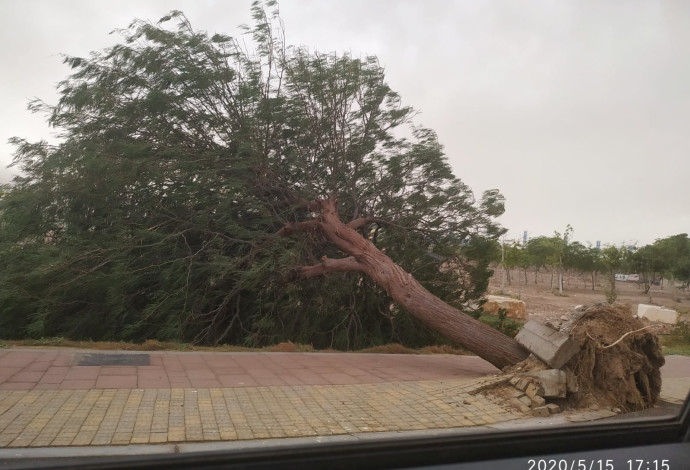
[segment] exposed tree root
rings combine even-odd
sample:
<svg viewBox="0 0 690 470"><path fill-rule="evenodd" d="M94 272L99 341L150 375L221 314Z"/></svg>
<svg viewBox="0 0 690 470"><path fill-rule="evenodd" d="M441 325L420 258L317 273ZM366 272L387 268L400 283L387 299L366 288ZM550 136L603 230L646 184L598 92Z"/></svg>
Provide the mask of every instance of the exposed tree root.
<svg viewBox="0 0 690 470"><path fill-rule="evenodd" d="M641 321L633 317L629 306L597 304L585 309L575 321L562 332L571 334L581 347L581 351L562 368L571 371L577 379L579 388L578 392L570 395L568 401L574 407L593 405L618 407L623 411L634 411L648 408L654 405L658 399L661 388L660 368L665 362L662 354L657 335L644 327Z"/></svg>

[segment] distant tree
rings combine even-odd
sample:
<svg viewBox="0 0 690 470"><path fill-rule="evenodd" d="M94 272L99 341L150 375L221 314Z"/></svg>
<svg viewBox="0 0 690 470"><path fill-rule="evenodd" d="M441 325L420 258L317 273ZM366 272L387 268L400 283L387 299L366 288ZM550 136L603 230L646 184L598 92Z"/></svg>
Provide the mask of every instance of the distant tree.
<svg viewBox="0 0 690 470"><path fill-rule="evenodd" d="M608 246L601 250L600 263L606 274L608 284L605 290L606 299L610 303L614 303L617 298L616 282L615 275L625 268L629 257L629 250L624 247Z"/></svg>
<svg viewBox="0 0 690 470"><path fill-rule="evenodd" d="M597 263L596 256L599 252L576 241L569 244L566 248L564 253L563 262L565 269L569 270L573 270L580 273L585 285L584 287L587 288L587 278L591 278L591 286L594 291L595 275L597 268Z"/></svg>
<svg viewBox="0 0 690 470"><path fill-rule="evenodd" d="M552 256L553 264L558 273L558 288L559 294L563 295L563 269L564 265L563 261L569 241L572 235L573 229L570 225L567 225L566 229L563 233L555 232L554 237L552 237L552 245L553 249Z"/></svg>
<svg viewBox="0 0 690 470"><path fill-rule="evenodd" d="M64 140L56 145L15 139L15 164L23 171L2 201L2 257L7 266L0 274L0 328L36 336L58 334L93 339L180 339L214 343L232 341L256 346L286 339L344 347L396 337L400 323L413 335L427 326L500 367L522 360L528 353L514 341L458 310L482 295L490 274L481 246L504 233L493 219L503 212L503 197L496 191L486 191L480 200L452 173L434 132L411 124L414 113L385 82L383 69L374 57L314 53L285 46L277 10L268 13L260 3L252 4L254 27L246 29L257 49L250 54L239 39L194 30L182 12L173 12L156 24L137 20L123 34L124 42L88 58L66 57L73 74L59 84L60 100L54 107L35 101L31 109L48 113L50 124L60 129Z"/></svg>
<svg viewBox="0 0 690 470"><path fill-rule="evenodd" d="M655 266L662 267L665 275L681 282L684 289L687 289L690 282L690 240L687 234L683 233L654 241L652 252L656 263Z"/></svg>
<svg viewBox="0 0 690 470"><path fill-rule="evenodd" d="M591 288L594 292L597 282L597 273L601 271L601 249L596 247L588 246L588 255L589 261L588 266L590 269L592 284Z"/></svg>
<svg viewBox="0 0 690 470"><path fill-rule="evenodd" d="M527 284L527 270L530 266L530 260L526 249L518 242L514 242L505 245L504 249L505 253L505 267L508 274L508 283L511 285L510 270L518 268L523 270L525 282Z"/></svg>
<svg viewBox="0 0 690 470"><path fill-rule="evenodd" d="M534 283L538 284L538 274L539 270L547 265L552 252L552 243L549 237L540 236L530 239L527 244L526 248L529 259L530 266L534 267Z"/></svg>
<svg viewBox="0 0 690 470"><path fill-rule="evenodd" d="M662 256L662 250L655 244L650 245L646 245L634 251L630 256L630 263L631 271L640 275L640 283L643 285L644 293L648 294L652 285L667 267Z"/></svg>

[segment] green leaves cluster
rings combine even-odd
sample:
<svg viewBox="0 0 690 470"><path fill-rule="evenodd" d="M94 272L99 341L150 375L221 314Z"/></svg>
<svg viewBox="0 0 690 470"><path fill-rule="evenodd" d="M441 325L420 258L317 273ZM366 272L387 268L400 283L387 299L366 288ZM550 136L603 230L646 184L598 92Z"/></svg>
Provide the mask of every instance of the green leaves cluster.
<svg viewBox="0 0 690 470"><path fill-rule="evenodd" d="M54 106L36 100L29 108L47 114L48 122L62 133L59 145L13 139L16 149L14 164L22 174L3 190L0 202L0 251L5 267L0 274L0 332L7 337L63 335L74 339L177 340L211 343L227 342L257 346L287 340L323 347L355 348L398 340L415 347L438 339L392 303L384 291L360 274L341 274L295 283L294 268L342 255L315 233L295 241L274 236L282 226L314 216L300 201L337 196L342 220L373 216L389 222L368 224L361 232L445 301L461 306L483 294L489 278L487 243L503 233L493 220L504 211L501 194L488 190L480 201L451 171L434 131L412 125L414 113L385 82L384 72L376 58L320 53L286 46L275 2L252 6L253 26L242 28L256 49L248 52L242 39L195 30L183 14L176 10L155 23L137 20L121 32L122 43L87 57L65 57L71 73L59 86L60 99ZM451 264L458 269L440 269Z"/></svg>

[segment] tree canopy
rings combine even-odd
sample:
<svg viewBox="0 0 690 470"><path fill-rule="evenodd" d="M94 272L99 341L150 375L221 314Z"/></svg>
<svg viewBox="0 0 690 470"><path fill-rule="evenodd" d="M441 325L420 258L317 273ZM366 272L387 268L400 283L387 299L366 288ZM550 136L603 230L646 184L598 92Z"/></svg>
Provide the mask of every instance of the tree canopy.
<svg viewBox="0 0 690 470"><path fill-rule="evenodd" d="M74 338L142 340L151 338L258 346L288 340L324 347L352 348L393 341L419 346L439 338L392 301L386 290L361 273L341 273L305 279L300 268L341 256L340 249L315 230L297 238L280 236L283 229L311 217L315 209L304 201L337 200L340 219L354 223L358 232L443 300L459 308L483 295L490 275L487 243L504 233L494 219L503 212L503 197L496 191L487 191L480 200L453 174L434 131L414 124L415 112L386 84L384 70L375 57L358 58L348 54L325 54L287 45L275 2L252 5L253 25L242 30L256 49L246 50L243 39L195 30L181 11L174 11L156 23L137 20L121 32L122 43L87 57L65 57L71 73L60 85L57 105L33 101L29 109L46 114L49 124L61 131L61 143L54 145L15 138L14 164L22 171L0 198L0 253L7 268L0 273L0 330L8 337L62 335Z"/></svg>

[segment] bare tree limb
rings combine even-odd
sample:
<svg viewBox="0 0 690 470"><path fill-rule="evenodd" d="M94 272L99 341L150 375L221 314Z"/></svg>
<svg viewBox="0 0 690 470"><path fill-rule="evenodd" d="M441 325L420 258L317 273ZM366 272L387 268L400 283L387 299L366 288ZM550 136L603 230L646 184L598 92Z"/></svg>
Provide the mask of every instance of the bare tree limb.
<svg viewBox="0 0 690 470"><path fill-rule="evenodd" d="M317 230L319 227L319 220L312 220L308 221L295 223L288 223L276 233L278 236L285 237L290 236L295 233L311 231Z"/></svg>

